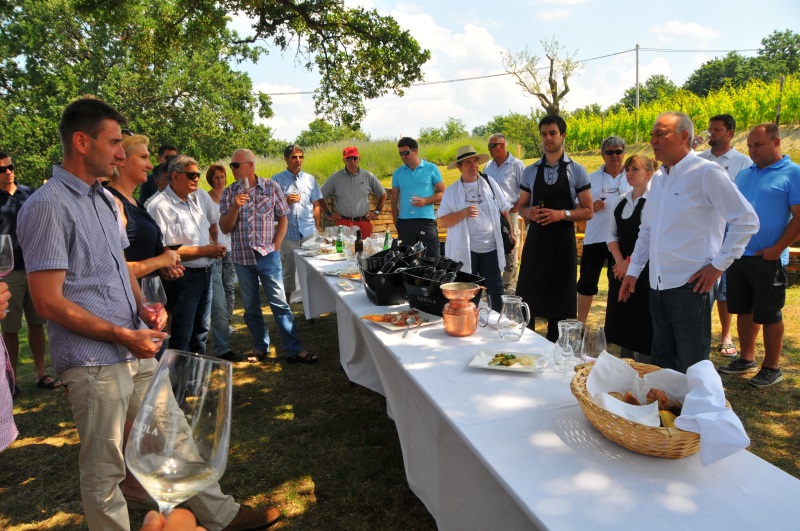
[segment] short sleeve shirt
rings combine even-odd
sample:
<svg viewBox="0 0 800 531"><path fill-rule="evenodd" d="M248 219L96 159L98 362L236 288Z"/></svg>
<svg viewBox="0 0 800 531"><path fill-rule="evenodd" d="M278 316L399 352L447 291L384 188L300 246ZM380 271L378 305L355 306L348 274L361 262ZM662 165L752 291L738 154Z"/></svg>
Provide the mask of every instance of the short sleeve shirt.
<svg viewBox="0 0 800 531"><path fill-rule="evenodd" d="M24 262L22 250L19 244L16 233L18 213L24 203L35 191L32 187L17 184L13 195L7 192L0 190L0 234L10 235L14 253L14 270L24 270Z"/></svg>
<svg viewBox="0 0 800 531"><path fill-rule="evenodd" d="M370 208L370 192L378 198L385 193L385 189L375 175L368 171L359 168L358 172L354 175L343 169L332 174L321 187L321 192L324 197L334 196L336 203L336 210L341 214L348 217L358 217L366 215Z"/></svg>
<svg viewBox="0 0 800 531"><path fill-rule="evenodd" d="M518 200L520 195L520 180L525 167L524 163L520 160L514 157L509 153L507 158L499 167L493 159L488 162L484 168L484 173L493 178L505 194L507 199L514 206Z"/></svg>
<svg viewBox="0 0 800 531"><path fill-rule="evenodd" d="M300 171L296 176L287 169L273 176L272 181L279 185L284 195L288 195L292 188L296 188L301 197L300 202L289 205L288 224L286 239L296 241L313 235L316 224L313 216L314 202L322 198L322 194L314 177L306 172Z"/></svg>
<svg viewBox="0 0 800 531"><path fill-rule="evenodd" d="M399 218L404 219L418 218L435 220L433 204L416 207L411 205L411 197L431 197L435 191L435 185L442 182L442 176L437 166L424 160L420 160L420 164L412 170L405 164L401 166L393 173L392 182L393 189L398 189L400 193L399 206Z"/></svg>
<svg viewBox="0 0 800 531"><path fill-rule="evenodd" d="M567 164L567 176L571 185L570 190L573 201L573 203L577 203L577 194L591 187L587 171L583 166L571 160L568 155L564 154L564 163ZM532 199L532 192L539 165L543 163L542 158L533 164L527 167L523 173L520 186L521 190L531 193L531 201ZM557 179L557 175L559 164L552 166L545 163L544 177L547 184L553 184Z"/></svg>
<svg viewBox="0 0 800 531"><path fill-rule="evenodd" d="M210 196L203 190L188 194L185 202L174 193L170 185L147 206L148 212L160 227L162 234L166 236L167 225L180 223L186 246L204 246L210 243L209 227L218 221ZM200 257L194 259L181 261L182 265L195 268L206 267L214 260L210 257Z"/></svg>

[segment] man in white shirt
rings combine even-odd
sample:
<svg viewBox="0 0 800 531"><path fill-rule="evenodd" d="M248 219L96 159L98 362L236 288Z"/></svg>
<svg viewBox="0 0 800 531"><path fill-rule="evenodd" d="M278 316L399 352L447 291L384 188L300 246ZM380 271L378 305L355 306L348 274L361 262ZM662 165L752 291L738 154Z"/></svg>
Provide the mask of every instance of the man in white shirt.
<svg viewBox="0 0 800 531"><path fill-rule="evenodd" d="M515 240L518 242L522 241L518 221L518 208L517 204L520 194L520 181L525 165L522 161L512 156L507 150L507 139L502 133L495 133L489 138L488 147L492 160L488 161L484 168L484 173L493 178L504 193L508 201L512 206L508 213ZM512 252L505 256L505 266L503 274L503 285L506 290L515 291L515 278L517 267L517 253L515 248Z"/></svg>
<svg viewBox="0 0 800 531"><path fill-rule="evenodd" d="M612 135L601 142L601 153L604 163L597 171L589 175L591 189L593 217L586 223L580 267L579 279L577 284L578 318L585 326L594 296L598 293L599 279L603 266L613 267L614 262L606 244L609 234L610 222L614 215L614 210L621 195L631 190L626 178L623 165L626 143L622 138Z"/></svg>
<svg viewBox="0 0 800 531"><path fill-rule="evenodd" d="M662 167L652 178L648 201L643 211L639 235L626 276L620 290L620 300L626 300L635 289L637 278L649 259L651 292L650 305L654 330L652 360L655 365L684 372L694 363L708 358L711 338L711 315L714 285L726 268L743 253L746 244L759 227L758 219L752 207L738 190L720 166L700 158L692 151L693 125L690 117L684 113L670 111L659 115L652 129L650 142L656 159L662 162ZM725 236L726 222L729 230Z"/></svg>
<svg viewBox="0 0 800 531"><path fill-rule="evenodd" d="M712 148L700 153L699 157L715 162L724 168L732 181L740 171L752 165L751 159L730 145L735 131L735 119L729 114L720 114L710 118L708 127L709 137L708 143ZM737 349L733 344L731 336L732 316L728 311L726 294L727 290L726 275L724 272L715 290L715 294L721 327L721 339L719 347L720 356L733 357L737 355Z"/></svg>

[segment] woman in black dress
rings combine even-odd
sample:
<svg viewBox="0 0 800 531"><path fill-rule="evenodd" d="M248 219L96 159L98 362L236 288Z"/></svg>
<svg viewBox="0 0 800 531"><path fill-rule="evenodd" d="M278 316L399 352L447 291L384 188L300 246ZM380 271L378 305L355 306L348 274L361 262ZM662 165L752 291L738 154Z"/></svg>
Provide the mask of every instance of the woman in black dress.
<svg viewBox="0 0 800 531"><path fill-rule="evenodd" d="M606 341L622 346L622 357L638 357L638 354L649 356L653 337L653 328L649 305L649 266L644 268L638 278L635 290L626 302L619 302L619 291L629 265L629 258L633 251L638 236L642 210L646 202L648 184L655 170L654 160L641 155L633 155L626 160L624 167L628 183L633 187L632 191L622 195L614 209L607 244L615 262L613 269L608 270L609 285L605 324Z"/></svg>

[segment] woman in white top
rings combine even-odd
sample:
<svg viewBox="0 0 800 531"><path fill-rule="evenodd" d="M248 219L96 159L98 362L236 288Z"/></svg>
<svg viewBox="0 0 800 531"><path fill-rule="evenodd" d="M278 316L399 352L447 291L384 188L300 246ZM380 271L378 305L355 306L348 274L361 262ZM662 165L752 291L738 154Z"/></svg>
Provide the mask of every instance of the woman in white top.
<svg viewBox="0 0 800 531"><path fill-rule="evenodd" d="M464 263L463 269L484 278L484 284L491 298L492 309L499 312L502 307L503 284L502 277L505 261L500 223L500 214L508 219L508 212L511 207L502 191L493 179L479 172L479 165L488 161L490 157L485 154L478 154L472 146L463 146L457 149L456 159L447 169L459 168L462 177L446 189L437 213L439 227L448 228L444 254L450 259Z"/></svg>
<svg viewBox="0 0 800 531"><path fill-rule="evenodd" d="M646 202L648 185L655 170L655 163L653 159L640 155L632 155L625 162L626 179L633 189L621 196L614 210L610 223L607 245L614 260L614 267L608 271L609 286L605 325L607 342L621 346L623 357L638 357L637 353L649 356L653 337L652 319L649 307L649 271L639 276L635 291L626 302L619 302L619 289L628 269L630 255L633 251L638 236L641 214Z"/></svg>

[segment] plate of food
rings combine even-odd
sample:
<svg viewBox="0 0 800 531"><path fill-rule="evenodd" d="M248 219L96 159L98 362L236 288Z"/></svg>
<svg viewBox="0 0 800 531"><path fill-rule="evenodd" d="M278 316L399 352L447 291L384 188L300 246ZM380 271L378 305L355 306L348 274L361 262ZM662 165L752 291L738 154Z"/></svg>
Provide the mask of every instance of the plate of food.
<svg viewBox="0 0 800 531"><path fill-rule="evenodd" d="M313 257L333 254L337 254L334 247L320 247L320 248L312 250L304 254L304 256L309 257Z"/></svg>
<svg viewBox="0 0 800 531"><path fill-rule="evenodd" d="M350 268L344 268L331 271L327 271L323 274L330 276L333 276L348 279L361 281L361 274L358 269Z"/></svg>
<svg viewBox="0 0 800 531"><path fill-rule="evenodd" d="M512 372L543 372L547 364L547 358L546 354L540 353L526 353L481 349L469 363L469 367Z"/></svg>
<svg viewBox="0 0 800 531"><path fill-rule="evenodd" d="M398 311L381 314L370 314L362 316L361 319L368 320L382 327L392 331L405 330L407 325L411 322L411 327L419 327L442 323L442 317L437 316L416 310L406 310L404 311Z"/></svg>
<svg viewBox="0 0 800 531"><path fill-rule="evenodd" d="M333 252L335 253L328 253L319 255L318 258L322 260L333 261L342 261L346 259L345 254L343 253L339 253Z"/></svg>

